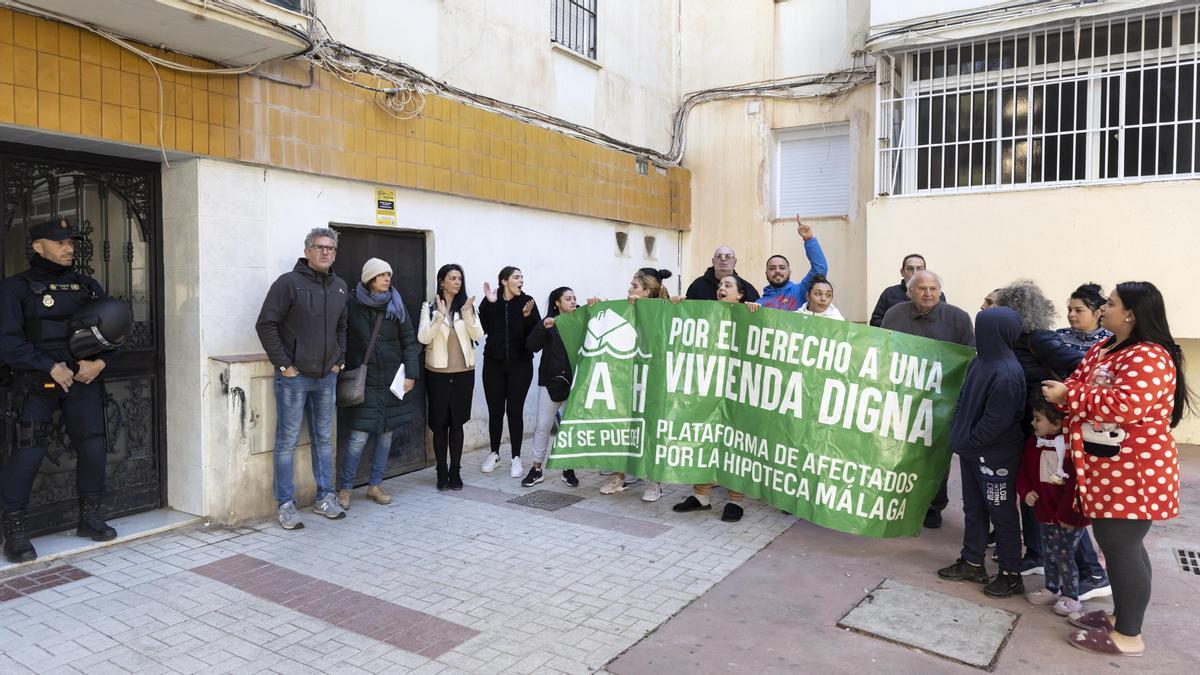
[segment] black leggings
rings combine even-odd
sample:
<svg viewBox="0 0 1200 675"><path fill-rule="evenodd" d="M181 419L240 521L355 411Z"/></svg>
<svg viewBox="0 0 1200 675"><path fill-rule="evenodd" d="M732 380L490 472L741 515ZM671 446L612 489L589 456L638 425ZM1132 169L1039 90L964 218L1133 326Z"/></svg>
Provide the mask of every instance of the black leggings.
<svg viewBox="0 0 1200 675"><path fill-rule="evenodd" d="M523 433L523 406L533 378L533 365L531 360L501 362L485 359L482 376L485 397L489 412L489 432L491 452L498 453L500 447L504 418L507 414L512 457L519 457Z"/></svg>
<svg viewBox="0 0 1200 675"><path fill-rule="evenodd" d="M1127 636L1136 636L1141 634L1144 615L1150 599L1152 575L1151 564L1143 542L1152 524L1150 520L1104 519L1093 519L1092 526L1096 540L1104 554L1112 590L1116 631Z"/></svg>
<svg viewBox="0 0 1200 675"><path fill-rule="evenodd" d="M463 425L469 420L475 379L475 370L453 373L445 373L426 370L426 388L428 404L427 423L432 433L435 458L439 476L445 476L459 469L464 441Z"/></svg>

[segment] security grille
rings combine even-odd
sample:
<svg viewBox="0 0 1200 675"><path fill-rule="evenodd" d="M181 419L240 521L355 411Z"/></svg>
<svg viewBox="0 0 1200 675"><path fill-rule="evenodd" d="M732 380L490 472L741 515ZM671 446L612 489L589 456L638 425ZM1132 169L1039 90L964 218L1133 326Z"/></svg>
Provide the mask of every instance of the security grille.
<svg viewBox="0 0 1200 675"><path fill-rule="evenodd" d="M1192 550L1180 549L1175 549L1174 552L1181 568L1185 572L1189 572L1193 574L1200 575L1200 552Z"/></svg>
<svg viewBox="0 0 1200 675"><path fill-rule="evenodd" d="M596 59L597 9L597 0L553 0L552 41L591 59Z"/></svg>
<svg viewBox="0 0 1200 675"><path fill-rule="evenodd" d="M891 54L878 60L878 194L957 192L1085 183L1129 182L1200 174L1197 143L1200 44L1197 40L1197 3L1189 3L1170 10L1068 23Z"/></svg>

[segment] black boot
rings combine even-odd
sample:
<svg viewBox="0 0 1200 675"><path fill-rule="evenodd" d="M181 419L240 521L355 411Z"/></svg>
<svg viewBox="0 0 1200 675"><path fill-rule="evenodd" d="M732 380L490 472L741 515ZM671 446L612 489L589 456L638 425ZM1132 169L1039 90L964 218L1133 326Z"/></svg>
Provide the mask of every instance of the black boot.
<svg viewBox="0 0 1200 675"><path fill-rule="evenodd" d="M450 489L455 490L462 490L464 486L461 476L459 466L454 466L450 467L449 484Z"/></svg>
<svg viewBox="0 0 1200 675"><path fill-rule="evenodd" d="M450 489L450 482L449 473L447 469L438 466L437 471L437 481L436 486L438 491L445 491Z"/></svg>
<svg viewBox="0 0 1200 675"><path fill-rule="evenodd" d="M32 561L37 558L37 553L27 535L24 519L25 511L3 512L4 554L7 560L13 563L20 563Z"/></svg>
<svg viewBox="0 0 1200 675"><path fill-rule="evenodd" d="M100 542L113 540L117 535L116 530L108 525L100 514L102 495L101 493L79 495L79 514L76 535L80 537L90 538L94 541Z"/></svg>

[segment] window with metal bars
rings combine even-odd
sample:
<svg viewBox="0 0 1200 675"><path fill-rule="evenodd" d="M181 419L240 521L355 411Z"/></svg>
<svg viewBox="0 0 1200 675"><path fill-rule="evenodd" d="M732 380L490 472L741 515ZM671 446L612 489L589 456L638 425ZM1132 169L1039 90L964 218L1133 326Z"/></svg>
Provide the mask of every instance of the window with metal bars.
<svg viewBox="0 0 1200 675"><path fill-rule="evenodd" d="M1197 3L1157 12L1082 21L887 55L879 60L878 194L899 194L988 190L1070 183L1125 182L1200 174L1197 141L1200 45L1197 41Z"/></svg>
<svg viewBox="0 0 1200 675"><path fill-rule="evenodd" d="M551 40L573 51L593 60L597 58L596 42L597 30L597 0L553 0L552 29Z"/></svg>

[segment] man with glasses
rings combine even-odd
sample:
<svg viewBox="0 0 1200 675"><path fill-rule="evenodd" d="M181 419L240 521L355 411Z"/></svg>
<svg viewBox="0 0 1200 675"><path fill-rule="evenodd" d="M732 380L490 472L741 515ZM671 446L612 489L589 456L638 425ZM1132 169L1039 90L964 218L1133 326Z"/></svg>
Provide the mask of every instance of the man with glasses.
<svg viewBox="0 0 1200 675"><path fill-rule="evenodd" d="M280 525L288 530L303 528L294 499L293 462L302 422L307 411L312 451L311 464L317 490L314 512L332 519L342 519L346 514L337 500L333 484L332 426L335 413L337 375L344 366L347 337L347 284L330 271L336 256L338 234L331 229L318 227L310 231L304 240L304 257L299 259L291 272L281 275L270 287L256 323L256 330L270 360L275 367L276 432L273 456L274 474L274 492Z"/></svg>
<svg viewBox="0 0 1200 675"><path fill-rule="evenodd" d="M910 300L907 284L914 273L926 269L926 262L923 256L917 253L913 253L904 257L900 271L902 279L899 284L886 288L880 295L869 322L871 326L880 327L883 321L884 316L891 307ZM939 298L943 303L946 299L944 294Z"/></svg>
<svg viewBox="0 0 1200 675"><path fill-rule="evenodd" d="M686 291L686 298L690 300L717 300L717 289L722 278L732 275L741 280L735 270L737 258L733 249L727 246L722 246L715 250L712 259L712 266L707 269L705 273L693 281ZM745 302L757 302L760 298L759 294L752 284L745 283L746 290L745 297Z"/></svg>

